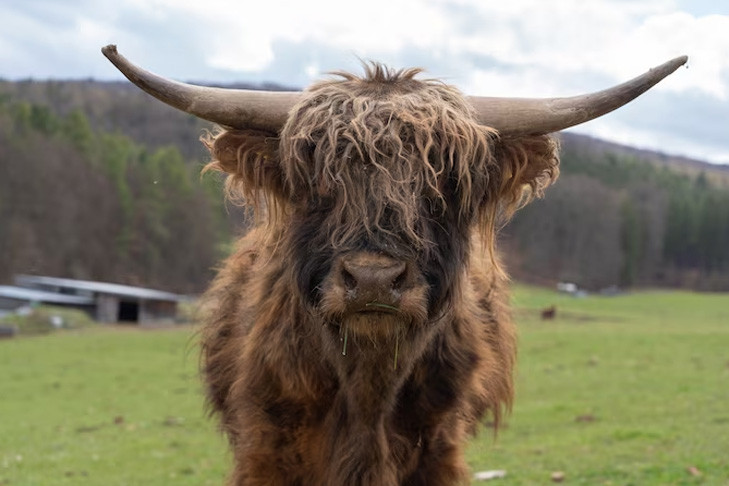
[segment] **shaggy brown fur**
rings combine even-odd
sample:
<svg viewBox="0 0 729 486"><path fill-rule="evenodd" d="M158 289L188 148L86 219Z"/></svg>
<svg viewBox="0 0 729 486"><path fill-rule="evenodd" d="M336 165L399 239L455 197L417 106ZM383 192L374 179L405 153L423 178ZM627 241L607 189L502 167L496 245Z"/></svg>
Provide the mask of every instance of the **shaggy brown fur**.
<svg viewBox="0 0 729 486"><path fill-rule="evenodd" d="M280 134L228 130L205 140L214 159L209 168L227 172L229 193L240 195L256 208L259 224L239 244L207 294L203 355L209 402L219 416L234 453L235 466L229 482L233 485L450 485L468 482L461 447L488 412L497 425L503 409L511 405L515 338L507 307L506 281L494 251L495 230L500 223L529 198L539 194L558 174L555 142L544 136L503 141L493 129L478 125L460 92L439 82L416 80L417 69L397 72L372 64L362 79L348 74L314 85L292 113ZM389 291L395 303L369 312L353 311L346 269L352 261L369 265L399 264L405 269Z"/></svg>

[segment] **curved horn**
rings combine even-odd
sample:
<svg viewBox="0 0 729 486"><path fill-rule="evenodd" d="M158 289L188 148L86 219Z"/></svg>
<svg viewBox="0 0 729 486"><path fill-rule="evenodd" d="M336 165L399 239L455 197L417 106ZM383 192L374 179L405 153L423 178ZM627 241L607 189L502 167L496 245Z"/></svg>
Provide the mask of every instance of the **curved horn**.
<svg viewBox="0 0 729 486"><path fill-rule="evenodd" d="M228 89L198 86L172 81L149 72L131 63L124 57L118 53L115 45L109 45L102 48L102 53L135 85L166 104L206 120L214 122L230 128L247 129L257 129L277 133L283 126L290 110L301 97L301 92L283 92Z"/></svg>
<svg viewBox="0 0 729 486"><path fill-rule="evenodd" d="M628 103L646 91L687 62L687 56L681 56L667 62L627 82L598 92L567 98L548 98L538 99L520 98L468 97L469 101L475 109L480 123L495 128L505 137L513 137L523 135L535 135L551 133L595 119Z"/></svg>

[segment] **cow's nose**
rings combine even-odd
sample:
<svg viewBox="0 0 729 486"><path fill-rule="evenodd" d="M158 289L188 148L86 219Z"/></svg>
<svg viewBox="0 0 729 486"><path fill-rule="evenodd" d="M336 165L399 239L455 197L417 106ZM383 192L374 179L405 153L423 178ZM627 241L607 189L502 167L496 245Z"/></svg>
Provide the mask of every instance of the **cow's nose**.
<svg viewBox="0 0 729 486"><path fill-rule="evenodd" d="M342 259L341 274L343 286L348 292L351 303L365 305L375 303L394 305L398 304L400 293L407 279L407 263L384 256L364 254Z"/></svg>

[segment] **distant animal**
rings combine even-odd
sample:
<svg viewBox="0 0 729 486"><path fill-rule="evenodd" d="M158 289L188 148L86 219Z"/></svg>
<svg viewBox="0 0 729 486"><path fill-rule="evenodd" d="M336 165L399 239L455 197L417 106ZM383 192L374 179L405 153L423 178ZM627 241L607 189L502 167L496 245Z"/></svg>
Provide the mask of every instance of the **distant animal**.
<svg viewBox="0 0 729 486"><path fill-rule="evenodd" d="M544 320L553 320L556 316L557 309L556 306L552 305L551 307L545 308L541 310L541 319Z"/></svg>
<svg viewBox="0 0 729 486"><path fill-rule="evenodd" d="M313 485L338 486L451 485L468 483L468 470L462 454L465 442L487 416L497 425L512 401L516 339L508 308L508 285L494 246L496 228L519 207L542 192L558 176L558 149L549 133L595 118L626 103L678 68L687 59L677 58L625 84L594 94L563 99L510 99L470 97L439 81L418 78L419 69L393 70L376 63L366 64L363 77L343 72L302 92L261 92L201 87L170 81L134 66L108 45L102 52L135 84L166 103L223 127L219 133L203 137L213 159L209 167L227 173L227 192L243 196L255 210L258 223L239 243L205 296L202 362L208 402L219 418L234 454L230 485Z"/></svg>

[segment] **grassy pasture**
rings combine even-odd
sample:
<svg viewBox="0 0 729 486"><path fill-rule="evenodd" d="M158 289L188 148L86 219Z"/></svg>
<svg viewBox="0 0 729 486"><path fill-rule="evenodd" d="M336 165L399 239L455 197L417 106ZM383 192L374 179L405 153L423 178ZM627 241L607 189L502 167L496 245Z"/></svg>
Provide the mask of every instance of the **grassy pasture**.
<svg viewBox="0 0 729 486"><path fill-rule="evenodd" d="M729 486L729 296L670 292L648 292L610 298L592 297L576 299L543 290L517 286L514 299L521 340L516 406L496 439L486 430L469 447L468 460L474 470L506 469L507 477L486 484L520 485L551 484L551 473L564 471L564 484L605 485L663 485L700 484ZM203 410L198 375L195 329L151 330L117 327L87 329L0 341L0 485L221 485L230 460L226 445ZM543 322L539 318L539 308L557 305L557 319Z"/></svg>
<svg viewBox="0 0 729 486"><path fill-rule="evenodd" d="M520 341L517 398L513 413L496 441L483 435L472 443L468 458L474 470L507 469L504 485L549 484L552 472L563 471L566 484L597 485L729 485L729 295L670 292L647 292L611 298L599 297L577 299L542 290L518 288L514 300L520 331ZM558 306L556 321L540 321L538 310L551 305Z"/></svg>

